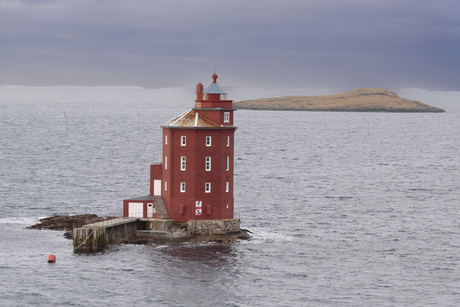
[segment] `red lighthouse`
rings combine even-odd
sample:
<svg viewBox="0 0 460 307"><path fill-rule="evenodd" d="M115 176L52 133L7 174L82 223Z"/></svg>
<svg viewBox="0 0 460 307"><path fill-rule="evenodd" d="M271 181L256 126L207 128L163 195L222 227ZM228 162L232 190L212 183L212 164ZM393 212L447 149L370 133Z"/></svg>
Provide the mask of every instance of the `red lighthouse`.
<svg viewBox="0 0 460 307"><path fill-rule="evenodd" d="M227 100L227 95L217 82L218 75L212 74L213 81L209 87L204 90L200 82L196 88L196 102L193 108L163 124L163 146L162 163L151 165L150 187L150 195L124 201L124 216L154 217L160 218L168 217L177 221L186 222L190 220L214 220L233 219L234 205L233 189L234 159L234 133L237 127L233 123L233 115L232 100Z"/></svg>

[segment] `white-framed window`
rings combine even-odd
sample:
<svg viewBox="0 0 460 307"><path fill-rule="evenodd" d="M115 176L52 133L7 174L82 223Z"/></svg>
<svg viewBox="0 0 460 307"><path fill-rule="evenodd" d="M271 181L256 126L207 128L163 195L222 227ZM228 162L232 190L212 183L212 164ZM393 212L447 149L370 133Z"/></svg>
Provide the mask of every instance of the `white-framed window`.
<svg viewBox="0 0 460 307"><path fill-rule="evenodd" d="M226 192L229 192L229 182L226 182Z"/></svg>
<svg viewBox="0 0 460 307"><path fill-rule="evenodd" d="M224 112L224 123L229 123L230 121L230 112Z"/></svg>
<svg viewBox="0 0 460 307"><path fill-rule="evenodd" d="M169 136L165 135L165 145L167 145L168 141L168 137Z"/></svg>
<svg viewBox="0 0 460 307"><path fill-rule="evenodd" d="M230 146L230 136L227 136L226 139L226 145L227 147Z"/></svg>
<svg viewBox="0 0 460 307"><path fill-rule="evenodd" d="M167 169L167 156L165 156L165 169Z"/></svg>
<svg viewBox="0 0 460 307"><path fill-rule="evenodd" d="M207 147L211 146L211 136L206 136L206 146L209 146Z"/></svg>
<svg viewBox="0 0 460 307"><path fill-rule="evenodd" d="M211 193L211 184L210 182L206 182L205 185L205 193Z"/></svg>
<svg viewBox="0 0 460 307"><path fill-rule="evenodd" d="M229 169L230 161L229 160L229 156L227 156L226 159L226 171L230 170Z"/></svg>
<svg viewBox="0 0 460 307"><path fill-rule="evenodd" d="M186 136L181 136L181 146L186 146Z"/></svg>
<svg viewBox="0 0 460 307"><path fill-rule="evenodd" d="M166 192L167 190L167 182L165 180L165 185L164 186Z"/></svg>
<svg viewBox="0 0 460 307"><path fill-rule="evenodd" d="M181 182L180 185L180 192L183 192L181 193L185 192L186 183L185 182Z"/></svg>
<svg viewBox="0 0 460 307"><path fill-rule="evenodd" d="M185 156L181 156L181 171L185 171L186 169L186 158Z"/></svg>
<svg viewBox="0 0 460 307"><path fill-rule="evenodd" d="M211 171L211 157L206 157L205 160L206 158L205 165L205 170L207 171Z"/></svg>

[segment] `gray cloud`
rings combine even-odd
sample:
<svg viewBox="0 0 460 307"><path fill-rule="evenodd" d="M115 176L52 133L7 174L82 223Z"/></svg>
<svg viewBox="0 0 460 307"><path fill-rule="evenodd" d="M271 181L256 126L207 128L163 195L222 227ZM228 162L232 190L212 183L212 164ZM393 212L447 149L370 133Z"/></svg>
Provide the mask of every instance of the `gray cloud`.
<svg viewBox="0 0 460 307"><path fill-rule="evenodd" d="M437 1L353 1L349 0L309 1L199 1L118 1L65 0L59 1L0 1L0 84L51 85L137 85L149 88L169 86L192 86L198 82L205 82L217 64L222 78L222 84L261 87L352 88L364 86L388 87L417 87L442 90L459 90L460 20L457 15L460 10L458 1L441 0Z"/></svg>

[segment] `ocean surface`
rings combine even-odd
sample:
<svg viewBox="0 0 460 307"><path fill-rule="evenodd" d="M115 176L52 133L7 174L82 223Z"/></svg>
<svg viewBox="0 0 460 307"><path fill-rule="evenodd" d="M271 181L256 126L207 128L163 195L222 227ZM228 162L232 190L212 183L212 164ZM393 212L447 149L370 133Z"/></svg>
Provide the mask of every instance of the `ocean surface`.
<svg viewBox="0 0 460 307"><path fill-rule="evenodd" d="M67 87L47 88L3 87L0 91L0 306L460 306L460 92L428 92L417 89L395 90L401 97L418 100L446 110L444 114L345 113L270 111L236 111L235 122L239 127L235 136L235 208L244 228L253 231L253 239L228 245L216 243L201 244L181 243L146 246L118 245L96 254L78 254L73 251L72 241L63 237L63 232L25 229L43 217L88 213L107 215L122 212L122 199L149 194L149 164L158 162L161 149L161 124L192 107L194 103L194 89L86 88ZM235 89L229 89L229 99L237 100L293 94L328 94L335 91L293 90L289 92ZM58 262L48 265L46 257L53 252Z"/></svg>

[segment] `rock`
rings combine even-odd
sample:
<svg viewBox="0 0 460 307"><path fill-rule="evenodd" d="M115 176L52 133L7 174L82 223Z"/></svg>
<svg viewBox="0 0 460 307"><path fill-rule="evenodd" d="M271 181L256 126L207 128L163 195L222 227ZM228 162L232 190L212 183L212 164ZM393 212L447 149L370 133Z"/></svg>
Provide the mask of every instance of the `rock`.
<svg viewBox="0 0 460 307"><path fill-rule="evenodd" d="M64 237L67 239L73 239L73 231L68 231L64 233Z"/></svg>
<svg viewBox="0 0 460 307"><path fill-rule="evenodd" d="M34 225L26 228L27 229L36 229L40 230L42 229L49 230L72 231L75 225L83 220L94 220L99 218L96 214L80 214L82 215L64 216L58 216L45 218L40 220L40 223Z"/></svg>
<svg viewBox="0 0 460 307"><path fill-rule="evenodd" d="M253 233L250 231L245 229L241 229L241 231L238 235L237 238L243 240L250 240L251 238L251 237L249 233Z"/></svg>
<svg viewBox="0 0 460 307"><path fill-rule="evenodd" d="M149 240L141 239L137 239L132 241L131 240L127 240L122 242L123 244L127 244L142 245L149 245L151 242Z"/></svg>
<svg viewBox="0 0 460 307"><path fill-rule="evenodd" d="M189 239L189 242L214 242L230 244L234 243L238 240L251 240L250 231L245 229L241 229L240 232L224 235L200 235L193 237Z"/></svg>

